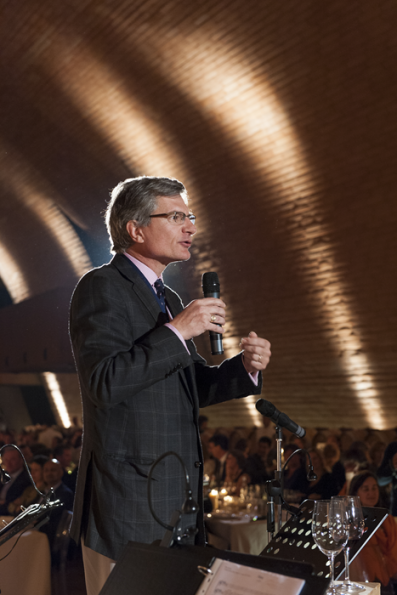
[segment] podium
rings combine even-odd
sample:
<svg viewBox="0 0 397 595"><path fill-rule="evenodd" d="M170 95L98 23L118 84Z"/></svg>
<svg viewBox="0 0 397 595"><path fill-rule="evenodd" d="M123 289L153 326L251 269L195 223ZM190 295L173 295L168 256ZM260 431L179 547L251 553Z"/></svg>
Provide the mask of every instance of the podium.
<svg viewBox="0 0 397 595"><path fill-rule="evenodd" d="M323 595L330 581L325 578L313 575L313 567L309 564L273 557L265 557L220 550L211 547L189 546L179 546L169 549L161 546L129 542L125 548L120 558L101 591L100 595L173 595L195 595L205 579L197 567L209 568L214 559L226 560L234 563L291 577L302 579L305 583L299 595Z"/></svg>
<svg viewBox="0 0 397 595"><path fill-rule="evenodd" d="M133 542L129 542L99 595L181 595L195 595L205 580L200 569L209 569L215 560L223 560L255 569L263 570L285 576L301 579L304 583L299 595L323 595L328 587L330 580L327 558L317 547L312 537L311 526L314 501L306 500L297 511L297 516L292 517L258 557L256 556L208 547L192 546L176 546L170 548ZM351 561L356 556L387 516L388 510L380 508L363 508L365 523L365 531L363 536L351 549ZM344 570L344 559L342 553L337 556L335 561L336 579L340 578Z"/></svg>

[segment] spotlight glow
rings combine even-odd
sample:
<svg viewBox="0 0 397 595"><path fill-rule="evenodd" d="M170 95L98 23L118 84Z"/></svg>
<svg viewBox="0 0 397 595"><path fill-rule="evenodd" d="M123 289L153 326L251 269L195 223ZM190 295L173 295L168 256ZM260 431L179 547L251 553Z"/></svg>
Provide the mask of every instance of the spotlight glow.
<svg viewBox="0 0 397 595"><path fill-rule="evenodd" d="M43 375L50 394L61 420L64 427L68 429L71 425L71 422L61 390L55 374L48 372L44 372Z"/></svg>

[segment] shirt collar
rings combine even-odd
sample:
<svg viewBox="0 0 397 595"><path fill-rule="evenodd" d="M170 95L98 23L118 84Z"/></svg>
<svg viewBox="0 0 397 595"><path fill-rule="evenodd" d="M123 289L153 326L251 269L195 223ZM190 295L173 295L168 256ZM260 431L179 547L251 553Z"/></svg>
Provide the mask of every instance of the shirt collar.
<svg viewBox="0 0 397 595"><path fill-rule="evenodd" d="M155 272L149 267L140 261L126 252L123 254L135 265L148 281L153 288L155 281L159 278ZM160 277L163 281L163 277L161 273Z"/></svg>

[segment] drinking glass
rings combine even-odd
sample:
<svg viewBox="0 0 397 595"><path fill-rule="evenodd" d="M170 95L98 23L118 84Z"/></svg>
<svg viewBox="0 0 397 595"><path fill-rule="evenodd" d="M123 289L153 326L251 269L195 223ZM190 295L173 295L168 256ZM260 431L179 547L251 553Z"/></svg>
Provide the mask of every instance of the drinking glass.
<svg viewBox="0 0 397 595"><path fill-rule="evenodd" d="M312 532L313 538L320 551L328 557L330 565L331 584L327 590L325 595L338 595L334 583L334 563L336 555L341 552L348 540L348 533L346 521L346 516L345 503L341 500L319 500L314 502L314 507L312 521Z"/></svg>
<svg viewBox="0 0 397 595"><path fill-rule="evenodd" d="M350 548L362 537L364 530L364 519L359 496L345 496L343 497L333 497L332 501L341 500L345 502L345 506L348 532L348 542L344 550L345 566L345 579L342 584L337 589L339 595L344 594L356 594L366 589L364 587L350 581L349 562Z"/></svg>

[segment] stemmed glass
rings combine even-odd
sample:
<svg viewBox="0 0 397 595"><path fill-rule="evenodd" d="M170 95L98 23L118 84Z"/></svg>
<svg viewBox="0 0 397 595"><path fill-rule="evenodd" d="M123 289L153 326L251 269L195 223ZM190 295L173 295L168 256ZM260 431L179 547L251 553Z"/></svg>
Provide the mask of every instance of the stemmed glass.
<svg viewBox="0 0 397 595"><path fill-rule="evenodd" d="M332 501L344 501L346 513L348 534L348 542L344 550L345 566L345 579L342 584L337 589L339 595L344 594L354 594L359 593L365 589L363 586L350 582L349 561L350 547L360 539L364 531L364 519L359 496L352 496L336 497L332 497Z"/></svg>
<svg viewBox="0 0 397 595"><path fill-rule="evenodd" d="M334 583L334 563L336 555L341 552L348 540L348 534L346 522L346 514L345 503L341 500L320 500L314 502L314 507L312 521L312 532L313 538L320 551L328 557L330 565L331 584L327 590L325 595L338 595Z"/></svg>

